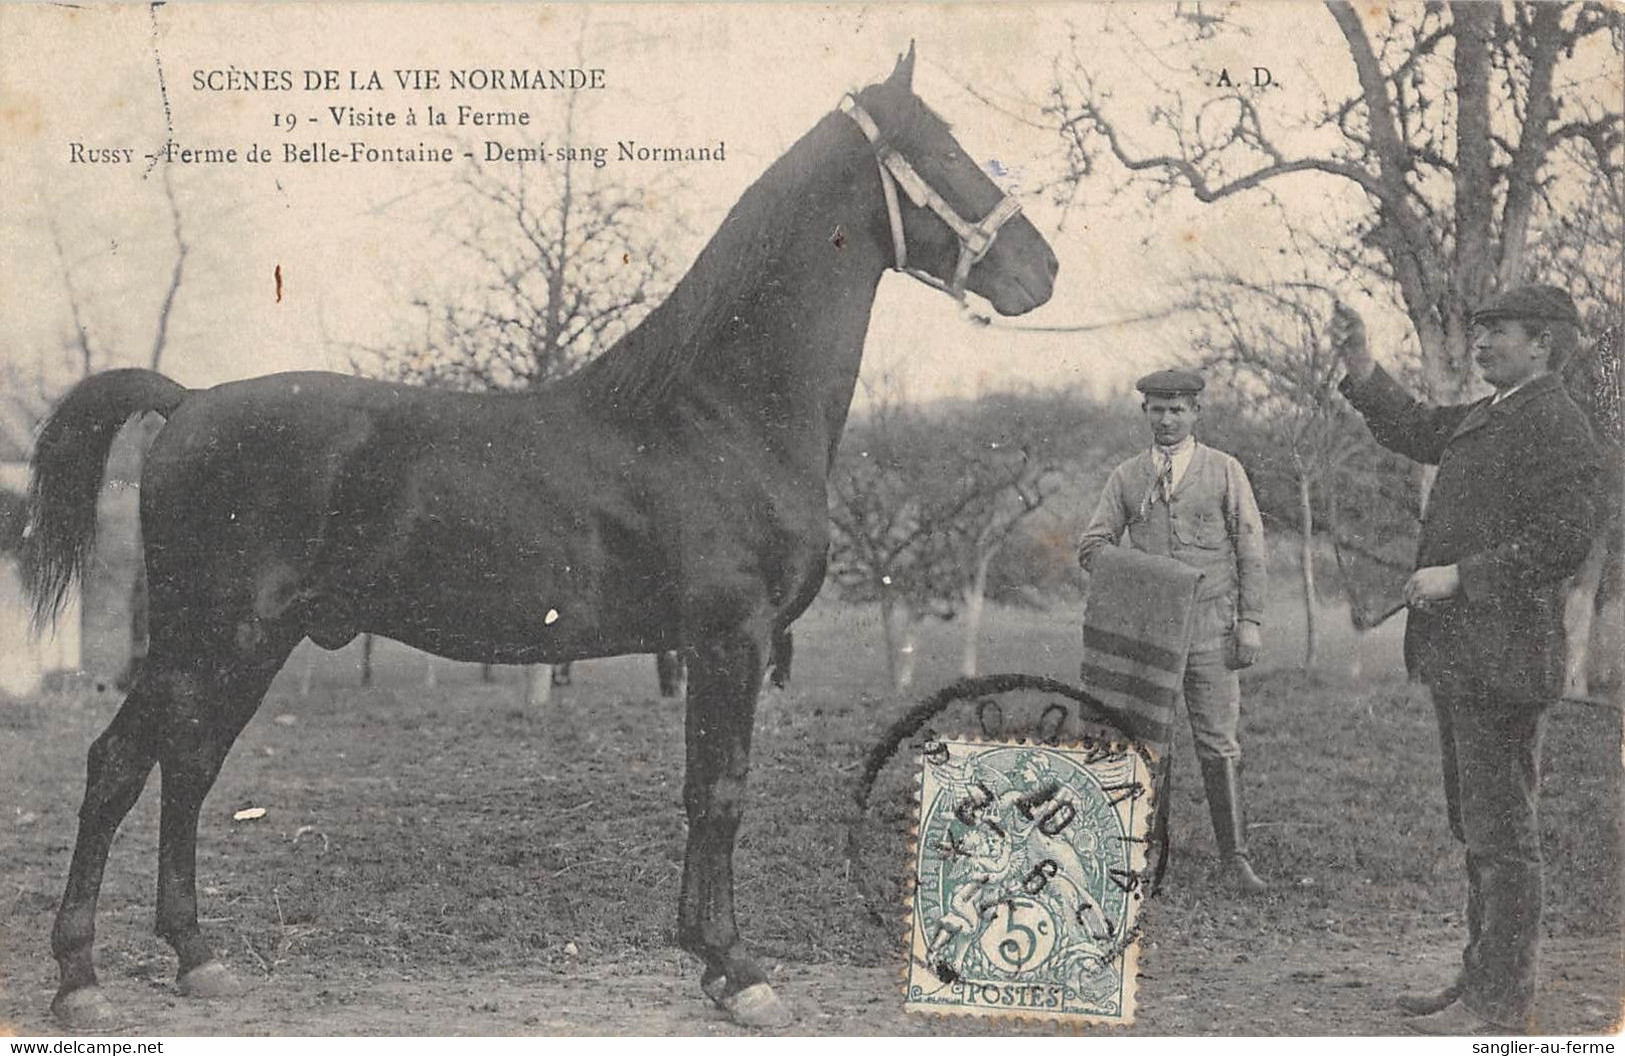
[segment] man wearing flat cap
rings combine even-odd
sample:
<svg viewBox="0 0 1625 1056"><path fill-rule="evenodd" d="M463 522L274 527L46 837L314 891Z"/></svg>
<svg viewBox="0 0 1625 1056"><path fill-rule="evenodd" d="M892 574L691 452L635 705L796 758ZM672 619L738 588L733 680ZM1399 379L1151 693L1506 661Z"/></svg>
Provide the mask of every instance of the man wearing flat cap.
<svg viewBox="0 0 1625 1056"><path fill-rule="evenodd" d="M1145 376L1136 383L1153 440L1151 447L1116 466L1079 541L1079 562L1086 570L1101 547L1118 544L1126 529L1129 544L1140 551L1173 558L1202 571L1183 690L1215 833L1228 877L1239 892L1251 895L1267 889L1248 859L1239 775L1240 687L1236 669L1254 664L1261 649L1261 628L1266 588L1266 563L1260 514L1247 475L1236 458L1197 442L1192 434L1200 416L1201 375L1186 370L1164 370Z"/></svg>
<svg viewBox="0 0 1625 1056"><path fill-rule="evenodd" d="M1577 342L1578 315L1568 294L1553 286L1524 284L1497 295L1473 314L1473 357L1494 394L1470 404L1432 407L1419 403L1373 361L1359 316L1339 305L1332 336L1348 373L1341 389L1383 445L1414 460L1438 467L1423 516L1415 571L1407 583L1406 663L1411 674L1430 686L1440 731L1446 804L1452 834L1466 846L1468 937L1460 973L1438 993L1406 995L1398 1003L1418 1032L1455 1035L1530 1029L1542 900L1542 867L1537 807L1540 743L1545 709L1560 695L1563 651L1563 582L1579 568L1592 541L1601 482L1599 453L1582 415L1555 373Z"/></svg>

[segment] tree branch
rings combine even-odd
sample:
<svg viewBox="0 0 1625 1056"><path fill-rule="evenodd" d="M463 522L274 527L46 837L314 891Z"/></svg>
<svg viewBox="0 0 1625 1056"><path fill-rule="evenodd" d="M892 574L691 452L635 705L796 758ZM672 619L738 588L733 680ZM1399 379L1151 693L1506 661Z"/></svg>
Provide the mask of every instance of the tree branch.
<svg viewBox="0 0 1625 1056"><path fill-rule="evenodd" d="M1300 172L1319 172L1339 176L1356 184L1373 194L1380 194L1382 189L1375 177L1353 163L1327 158L1303 158L1277 161L1229 181L1213 183L1189 157L1169 155L1132 156L1123 146L1117 130L1092 106L1084 118L1105 141L1119 164L1133 172L1161 170L1181 176L1199 201L1209 203L1252 189L1272 179ZM1271 148L1270 153L1279 158L1280 154Z"/></svg>

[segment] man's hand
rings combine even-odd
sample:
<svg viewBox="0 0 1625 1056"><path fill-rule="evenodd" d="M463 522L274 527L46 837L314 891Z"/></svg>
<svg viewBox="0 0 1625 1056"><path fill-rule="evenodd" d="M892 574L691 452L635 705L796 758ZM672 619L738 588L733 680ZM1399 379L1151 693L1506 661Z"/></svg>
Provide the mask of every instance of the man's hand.
<svg viewBox="0 0 1625 1056"><path fill-rule="evenodd" d="M1365 329L1362 317L1339 301L1334 309L1330 326L1330 333L1333 348L1351 377L1357 382L1363 382L1374 371L1376 364L1368 349Z"/></svg>
<svg viewBox="0 0 1625 1056"><path fill-rule="evenodd" d="M1261 632L1259 625L1249 620L1242 620L1237 623L1235 633L1235 664L1237 668L1246 668L1256 663L1260 657L1262 649Z"/></svg>
<svg viewBox="0 0 1625 1056"><path fill-rule="evenodd" d="M1414 607L1424 607L1430 603L1452 598L1460 593L1460 579L1458 565L1432 566L1419 569L1412 575L1405 586L1404 597L1407 605Z"/></svg>

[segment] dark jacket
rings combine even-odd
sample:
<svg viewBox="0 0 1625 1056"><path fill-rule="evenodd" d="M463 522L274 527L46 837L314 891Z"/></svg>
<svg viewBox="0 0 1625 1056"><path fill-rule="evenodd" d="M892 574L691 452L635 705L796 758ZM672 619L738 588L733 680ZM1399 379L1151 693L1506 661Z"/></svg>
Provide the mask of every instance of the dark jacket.
<svg viewBox="0 0 1625 1056"><path fill-rule="evenodd" d="M1561 691L1564 650L1562 593L1564 580L1579 568L1591 544L1602 483L1599 452L1582 415L1555 374L1536 377L1496 405L1487 398L1472 404L1429 407L1418 402L1380 368L1361 385L1345 379L1341 391L1364 416L1380 444L1417 461L1438 466L1421 528L1416 567L1458 565L1462 592L1456 597L1409 613L1405 644L1409 672L1432 685L1476 681L1512 699L1554 699Z"/></svg>

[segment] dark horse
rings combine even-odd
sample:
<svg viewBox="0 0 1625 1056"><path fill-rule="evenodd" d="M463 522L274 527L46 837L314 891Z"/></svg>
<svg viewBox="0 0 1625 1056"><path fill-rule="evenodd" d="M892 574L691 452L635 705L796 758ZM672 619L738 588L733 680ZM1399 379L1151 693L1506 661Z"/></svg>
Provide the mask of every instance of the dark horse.
<svg viewBox="0 0 1625 1056"><path fill-rule="evenodd" d="M767 683L777 689L787 688L791 675L794 648L792 630L788 627L776 629L771 641L765 671ZM657 678L661 696L669 698L679 696L687 678L687 666L682 651L672 650L656 654Z"/></svg>
<svg viewBox="0 0 1625 1056"><path fill-rule="evenodd" d="M846 99L769 168L742 197L670 297L610 351L566 380L525 394L460 394L321 373L284 373L193 392L148 370L116 370L89 378L72 390L42 429L34 456L25 568L39 619L52 619L91 553L101 469L117 429L136 413L154 411L168 419L145 460L140 508L150 592L150 653L112 723L92 745L75 849L51 941L62 977L52 1010L70 1026L100 1025L114 1014L93 970L94 913L111 840L156 762L162 771L156 930L178 953L180 993L208 997L241 991L198 927L195 848L200 807L230 748L293 648L305 637L330 650L370 631L455 660L529 664L684 648L690 657L684 794L689 833L678 910L680 944L703 960L702 989L739 1023L776 1026L791 1018L743 947L735 922L732 856L743 805L754 712L770 641L808 606L824 580L827 547L826 476L849 410L878 281L894 265L961 296L969 288L1005 315L1027 312L1049 299L1057 263L1047 243L912 92L913 48L887 80Z"/></svg>

